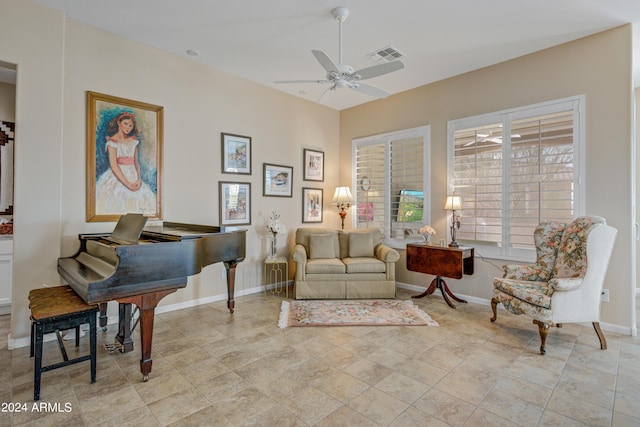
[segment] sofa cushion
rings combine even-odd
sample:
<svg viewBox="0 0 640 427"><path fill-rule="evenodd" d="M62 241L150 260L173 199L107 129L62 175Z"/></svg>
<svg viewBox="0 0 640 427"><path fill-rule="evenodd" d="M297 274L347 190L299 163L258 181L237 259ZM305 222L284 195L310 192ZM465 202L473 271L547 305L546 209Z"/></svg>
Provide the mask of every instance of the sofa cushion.
<svg viewBox="0 0 640 427"><path fill-rule="evenodd" d="M379 229L375 228L369 229L338 230L339 246L339 254L337 251L336 253L339 258L347 258L350 256L349 251L349 243L350 235L356 233L360 234L364 233L367 234L371 234L373 239L374 253L376 249L383 241L382 234Z"/></svg>
<svg viewBox="0 0 640 427"><path fill-rule="evenodd" d="M334 235L328 234L315 234L309 236L309 259L325 259L336 258L334 246Z"/></svg>
<svg viewBox="0 0 640 427"><path fill-rule="evenodd" d="M330 259L311 259L307 262L306 267L306 274L341 274L345 273L346 269L345 264L340 260L336 258Z"/></svg>
<svg viewBox="0 0 640 427"><path fill-rule="evenodd" d="M340 247L338 239L338 233L335 229L323 228L297 228L295 236L295 243L300 244L305 247L306 252L306 256L309 257L310 249L310 245L309 238L311 235L322 234L329 234L334 236L334 252L338 258L342 258L339 255L340 251Z"/></svg>
<svg viewBox="0 0 640 427"><path fill-rule="evenodd" d="M347 273L385 273L385 263L375 258L363 257L365 258L346 258L342 260L345 264Z"/></svg>
<svg viewBox="0 0 640 427"><path fill-rule="evenodd" d="M374 250L373 237L372 233L349 233L349 257L353 258L362 257L374 257Z"/></svg>

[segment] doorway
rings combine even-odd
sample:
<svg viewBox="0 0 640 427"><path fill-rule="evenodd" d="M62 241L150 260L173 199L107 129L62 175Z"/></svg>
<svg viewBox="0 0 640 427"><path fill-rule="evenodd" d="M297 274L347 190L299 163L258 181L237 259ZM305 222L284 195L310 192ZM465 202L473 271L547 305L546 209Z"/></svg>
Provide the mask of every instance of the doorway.
<svg viewBox="0 0 640 427"><path fill-rule="evenodd" d="M0 61L0 315L11 313L13 246L13 154L15 138L16 83L17 71L16 65Z"/></svg>

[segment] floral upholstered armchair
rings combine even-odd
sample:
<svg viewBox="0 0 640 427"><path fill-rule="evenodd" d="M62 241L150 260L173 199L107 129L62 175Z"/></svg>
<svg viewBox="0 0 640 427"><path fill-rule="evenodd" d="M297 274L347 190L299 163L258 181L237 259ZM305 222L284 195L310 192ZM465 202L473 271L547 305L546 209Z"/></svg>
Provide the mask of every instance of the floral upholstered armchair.
<svg viewBox="0 0 640 427"><path fill-rule="evenodd" d="M497 318L496 304L502 303L505 309L515 314L523 314L532 318L534 323L538 325L541 340L540 353L546 354L545 344L549 326L565 323L591 322L600 341L601 349L607 349L606 340L599 326L600 304L600 296L617 232L615 228L608 226L604 218L595 216L578 217L568 225L558 222L544 222L537 227L534 234L537 256L536 264L520 265L504 265L504 277L494 279L494 290L491 304L493 313L492 322Z"/></svg>

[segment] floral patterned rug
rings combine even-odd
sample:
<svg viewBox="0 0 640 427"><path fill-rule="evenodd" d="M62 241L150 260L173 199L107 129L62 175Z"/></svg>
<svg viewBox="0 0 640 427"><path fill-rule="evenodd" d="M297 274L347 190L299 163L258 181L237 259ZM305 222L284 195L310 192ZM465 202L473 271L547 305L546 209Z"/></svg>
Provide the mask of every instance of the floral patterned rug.
<svg viewBox="0 0 640 427"><path fill-rule="evenodd" d="M437 322L410 300L334 300L330 301L314 300L282 301L280 316L278 323L278 328L312 326L438 326Z"/></svg>

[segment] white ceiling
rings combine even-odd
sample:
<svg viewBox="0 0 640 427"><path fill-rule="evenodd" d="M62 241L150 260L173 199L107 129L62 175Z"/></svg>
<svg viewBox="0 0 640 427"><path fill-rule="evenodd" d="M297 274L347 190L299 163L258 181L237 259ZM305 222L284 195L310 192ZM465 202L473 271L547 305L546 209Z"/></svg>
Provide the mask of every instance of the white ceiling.
<svg viewBox="0 0 640 427"><path fill-rule="evenodd" d="M324 79L326 73L311 53L311 49L322 50L338 64L338 24L331 14L332 9L341 6L350 9L350 15L343 25L343 62L357 69L376 64L366 55L389 44L403 53L405 69L365 81L390 93L396 93L496 63L627 23L640 23L640 0L448 0L268 0L35 0L42 4L65 11L69 17L197 62L203 63L249 80L317 102L328 85L312 84L274 84L275 80ZM368 102L373 98L345 88L322 96L321 103L338 110ZM634 82L640 83L640 53L634 57ZM635 51L640 49L639 30L634 30ZM200 52L198 56L190 56L185 52L190 49Z"/></svg>

